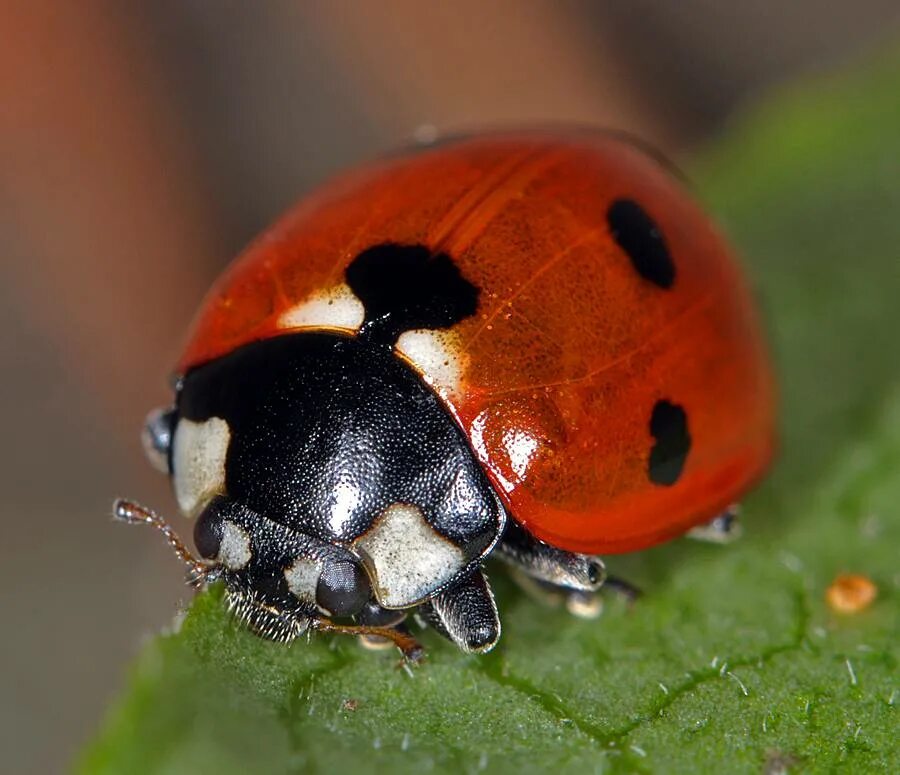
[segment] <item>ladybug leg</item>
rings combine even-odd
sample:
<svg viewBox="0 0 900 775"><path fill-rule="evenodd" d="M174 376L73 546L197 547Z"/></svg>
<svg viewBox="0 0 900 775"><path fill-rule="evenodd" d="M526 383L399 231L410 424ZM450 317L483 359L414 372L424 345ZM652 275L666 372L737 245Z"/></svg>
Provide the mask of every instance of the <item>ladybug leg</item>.
<svg viewBox="0 0 900 775"><path fill-rule="evenodd" d="M565 599L566 608L572 614L581 618L592 619L599 617L603 610L603 599L600 593L592 593L575 590L567 593ZM630 608L639 597L643 594L640 588L617 576L607 575L602 588L603 593L609 591L622 600Z"/></svg>
<svg viewBox="0 0 900 775"><path fill-rule="evenodd" d="M522 572L532 579L555 588L590 593L596 592L604 583L607 577L603 561L597 556L567 552L544 543L533 536L519 525L510 520L498 545L493 554Z"/></svg>
<svg viewBox="0 0 900 775"><path fill-rule="evenodd" d="M733 542L741 536L742 528L739 520L740 504L732 504L727 509L707 523L691 529L687 534L690 538L706 542L725 544Z"/></svg>
<svg viewBox="0 0 900 775"><path fill-rule="evenodd" d="M626 602L630 607L643 593L640 588L625 580L618 576L608 575L604 585L604 590L610 590Z"/></svg>
<svg viewBox="0 0 900 775"><path fill-rule="evenodd" d="M557 585L535 578L520 568L514 566L510 569L512 578L520 588L530 597L540 604L551 607L558 607L564 605L571 614L580 618L589 619L599 618L603 610L603 599L599 592L593 592L573 589Z"/></svg>
<svg viewBox="0 0 900 775"><path fill-rule="evenodd" d="M491 650L499 640L501 628L498 612L487 578L481 569L477 569L421 606L418 615L439 633L453 642L463 651L469 653L483 653Z"/></svg>
<svg viewBox="0 0 900 775"><path fill-rule="evenodd" d="M400 651L407 665L420 663L425 655L424 649L402 624L394 628L374 627L359 625L346 625L336 623L324 618L313 618L310 622L310 627L315 630L340 634L355 635L361 639L367 637L385 641L392 646L396 646Z"/></svg>
<svg viewBox="0 0 900 775"><path fill-rule="evenodd" d="M493 555L513 566L513 577L525 591L543 601L552 604L563 602L571 613L582 618L596 618L602 611L602 598L597 594L599 589L609 581L603 562L599 557L564 551L541 542L516 523L510 521Z"/></svg>
<svg viewBox="0 0 900 775"><path fill-rule="evenodd" d="M359 624L365 626L396 629L407 633L406 625L404 624L407 614L405 610L394 610L382 608L377 602L371 599L354 617L354 621ZM375 635L363 634L359 636L360 645L369 650L385 650L393 647L393 643L387 638Z"/></svg>
<svg viewBox="0 0 900 775"><path fill-rule="evenodd" d="M390 638L383 635L365 633L358 636L359 645L363 648L370 651L383 651L392 649L396 645ZM383 628L387 631L404 636L412 637L411 632L405 623L401 623L389 628Z"/></svg>

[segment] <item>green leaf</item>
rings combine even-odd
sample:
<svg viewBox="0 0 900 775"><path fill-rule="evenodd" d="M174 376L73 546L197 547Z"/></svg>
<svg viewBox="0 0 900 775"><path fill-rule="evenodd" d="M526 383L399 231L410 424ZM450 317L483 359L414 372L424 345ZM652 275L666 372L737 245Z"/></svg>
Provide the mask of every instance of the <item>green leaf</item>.
<svg viewBox="0 0 900 775"><path fill-rule="evenodd" d="M160 636L145 649L119 702L80 761L81 773L411 771L758 772L782 765L793 771L896 771L900 768L898 551L900 535L900 54L890 53L850 75L796 88L771 100L691 169L700 193L741 247L769 319L783 390L783 450L775 473L745 504L746 538L727 549L681 541L634 556L613 558L611 569L643 585L647 594L631 611L612 600L600 621L586 622L540 607L495 573L505 630L500 647L487 657L466 656L426 635L430 658L411 674L396 668L396 655L365 653L351 639L317 637L289 648L260 641L228 620L217 589L198 597L177 633ZM879 598L869 610L850 616L834 614L824 605L823 592L838 571L863 572L879 585Z"/></svg>

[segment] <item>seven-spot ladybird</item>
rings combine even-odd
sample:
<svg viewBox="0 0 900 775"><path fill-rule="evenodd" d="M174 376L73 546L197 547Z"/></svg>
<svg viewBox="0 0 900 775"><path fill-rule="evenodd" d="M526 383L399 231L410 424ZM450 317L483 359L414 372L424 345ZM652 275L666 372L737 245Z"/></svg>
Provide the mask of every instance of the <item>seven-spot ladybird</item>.
<svg viewBox="0 0 900 775"><path fill-rule="evenodd" d="M576 131L500 134L463 138L381 161L338 178L300 203L248 249L211 289L178 366L174 406L150 415L143 440L151 459L171 476L179 509L194 522L195 558L161 517L128 501L116 503L117 517L160 527L199 583L221 579L231 607L255 632L285 642L310 628L389 637L409 655L418 651L403 622L409 612L467 651L487 651L500 637L500 620L482 565L493 555L539 585L588 603L607 577L599 554L635 551L691 531L720 539L730 534L735 500L762 475L774 450L773 380L754 308L730 251L669 170L639 146L610 133Z"/></svg>

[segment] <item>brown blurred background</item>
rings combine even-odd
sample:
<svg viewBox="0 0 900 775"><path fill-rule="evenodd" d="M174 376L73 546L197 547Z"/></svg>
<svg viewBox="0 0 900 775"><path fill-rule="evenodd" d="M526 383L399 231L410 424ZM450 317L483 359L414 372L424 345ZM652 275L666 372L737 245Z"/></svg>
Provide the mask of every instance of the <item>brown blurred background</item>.
<svg viewBox="0 0 900 775"><path fill-rule="evenodd" d="M245 3L191 0L75 2L1 1L0 18L0 353L3 368L0 516L0 599L2 603L0 746L10 773L60 770L96 725L143 638L169 623L179 601L186 599L179 566L156 535L113 525L107 517L112 496L127 494L170 513L174 508L166 483L145 465L136 436L146 410L167 400L166 376L193 310L213 277L243 244L296 198L329 173L422 134L524 121L568 120L619 127L640 134L676 158L716 133L733 112L776 81L836 65L900 30L900 4L895 0L820 1L626 0L607 2L543 0L354 0Z"/></svg>

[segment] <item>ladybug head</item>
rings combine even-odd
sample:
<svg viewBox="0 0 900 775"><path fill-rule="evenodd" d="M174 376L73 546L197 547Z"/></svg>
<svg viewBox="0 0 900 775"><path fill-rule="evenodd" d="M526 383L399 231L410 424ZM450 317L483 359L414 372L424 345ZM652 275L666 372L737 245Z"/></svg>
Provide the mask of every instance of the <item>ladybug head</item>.
<svg viewBox="0 0 900 775"><path fill-rule="evenodd" d="M220 575L237 615L266 637L289 639L318 616L355 617L369 603L394 611L419 605L463 574L499 541L506 515L463 434L435 394L389 347L375 346L369 339L321 332L300 332L253 342L188 372L178 384L175 409L151 414L145 430L145 447L154 463L170 472L179 509L195 522L194 542L202 558ZM413 307L404 320L418 321Z"/></svg>
<svg viewBox="0 0 900 775"><path fill-rule="evenodd" d="M253 511L243 504L225 496L215 496L205 506L194 522L194 542L201 557L210 562L225 582L230 605L257 630L263 624L273 631L261 633L276 639L288 639L289 630L282 631L282 622L294 629L303 628L321 612L337 617L356 615L371 597L371 589L365 572L354 556L342 547L286 527Z"/></svg>

